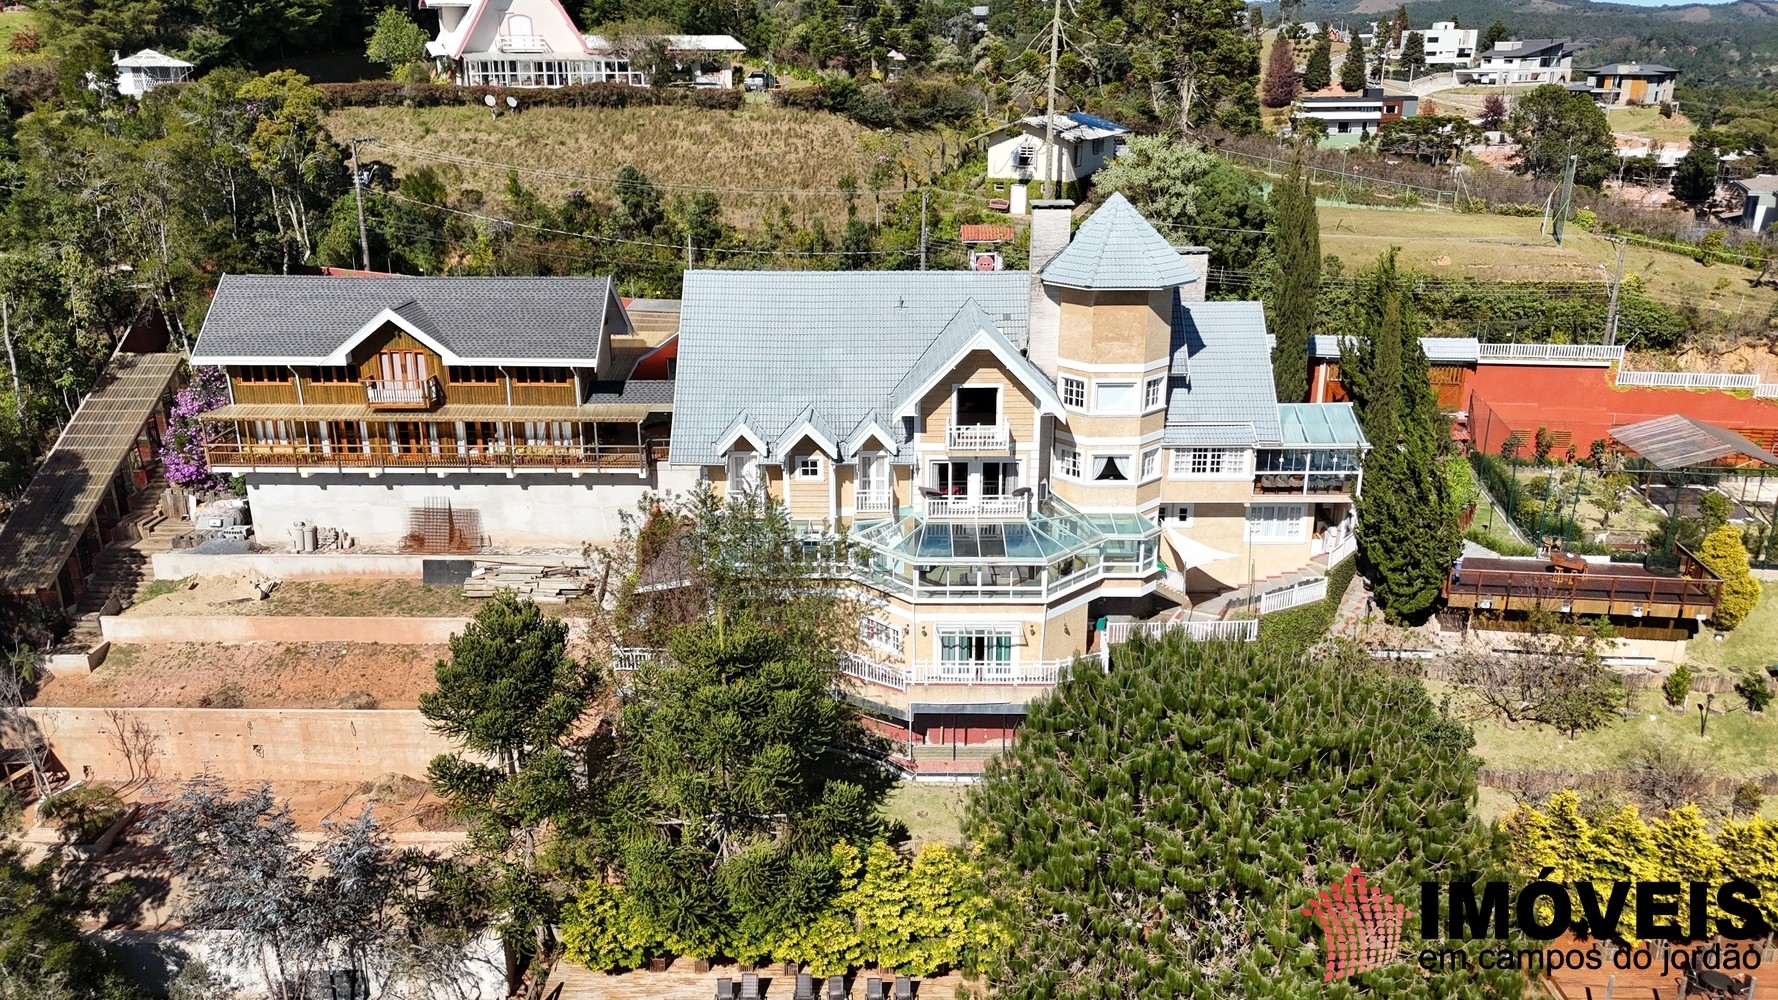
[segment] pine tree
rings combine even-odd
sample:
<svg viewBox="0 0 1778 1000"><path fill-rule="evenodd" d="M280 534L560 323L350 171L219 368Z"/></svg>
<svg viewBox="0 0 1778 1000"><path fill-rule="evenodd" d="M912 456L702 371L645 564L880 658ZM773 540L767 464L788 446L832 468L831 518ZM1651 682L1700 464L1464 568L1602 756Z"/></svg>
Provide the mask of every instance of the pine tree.
<svg viewBox="0 0 1778 1000"><path fill-rule="evenodd" d="M1480 43L1480 52L1486 52L1492 49L1498 42L1510 39L1511 33L1501 20L1496 20L1485 30Z"/></svg>
<svg viewBox="0 0 1778 1000"><path fill-rule="evenodd" d="M1418 340L1392 249L1363 277L1345 326L1355 336L1342 347L1341 375L1371 449L1364 463L1364 487L1358 502L1360 555L1379 603L1391 620L1417 620L1429 613L1438 597L1445 574L1461 549L1456 506L1439 464L1449 428L1429 384L1428 362Z"/></svg>
<svg viewBox="0 0 1778 1000"><path fill-rule="evenodd" d="M1302 86L1305 91L1314 92L1327 88L1332 80L1332 42L1328 26L1324 23L1315 41L1302 77Z"/></svg>
<svg viewBox="0 0 1778 1000"><path fill-rule="evenodd" d="M1321 260L1318 219L1313 194L1308 188L1299 161L1293 164L1292 174L1272 188L1270 198L1274 220L1274 276L1270 304L1270 327L1276 338L1271 358L1277 398L1282 402L1300 402L1306 400L1309 335L1316 312L1320 286Z"/></svg>
<svg viewBox="0 0 1778 1000"><path fill-rule="evenodd" d="M1390 46L1399 47L1403 42L1404 36L1410 25L1409 17L1404 5L1398 5L1393 21L1390 33Z"/></svg>
<svg viewBox="0 0 1778 1000"><path fill-rule="evenodd" d="M1340 84L1345 91L1357 93L1364 90L1368 75L1365 48L1362 38L1355 33L1340 68Z"/></svg>
<svg viewBox="0 0 1778 1000"><path fill-rule="evenodd" d="M1402 68L1417 71L1424 69L1426 64L1424 44L1424 36L1419 32L1408 32L1403 43L1401 51L1400 62Z"/></svg>
<svg viewBox="0 0 1778 1000"><path fill-rule="evenodd" d="M1268 59L1266 72L1262 87L1262 103L1269 108L1282 108L1290 105L1301 91L1301 82L1295 66L1291 43L1281 35L1274 39Z"/></svg>

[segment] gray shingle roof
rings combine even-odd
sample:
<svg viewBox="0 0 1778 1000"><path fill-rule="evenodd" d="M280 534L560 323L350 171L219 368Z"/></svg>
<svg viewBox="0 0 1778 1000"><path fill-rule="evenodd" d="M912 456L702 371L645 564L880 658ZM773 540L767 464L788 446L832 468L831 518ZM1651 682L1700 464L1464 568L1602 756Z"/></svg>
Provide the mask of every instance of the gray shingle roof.
<svg viewBox="0 0 1778 1000"><path fill-rule="evenodd" d="M1255 302L1180 302L1175 305L1173 340L1173 380L1163 442L1171 447L1193 445L1210 430L1202 425L1225 427L1251 424L1253 443L1278 443L1281 432L1262 304ZM1221 430L1214 432L1228 439L1237 436L1235 431ZM1215 443L1252 443L1229 440Z"/></svg>
<svg viewBox="0 0 1778 1000"><path fill-rule="evenodd" d="M775 441L811 406L829 426L850 437L875 410L886 431L900 435L900 422L888 420L896 392L972 300L995 334L1016 345L1026 340L1028 275L1018 271L988 272L797 272L692 270L684 275L671 462L683 465L712 465L724 462L715 445L742 412L750 429L767 441Z"/></svg>
<svg viewBox="0 0 1778 1000"><path fill-rule="evenodd" d="M323 363L371 320L388 309L416 327L452 355L448 363L595 363L599 355L608 309L615 300L608 277L348 277L273 275L225 275L220 281L193 351L194 364Z"/></svg>
<svg viewBox="0 0 1778 1000"><path fill-rule="evenodd" d="M1088 290L1150 290L1168 288L1197 281L1201 278L1121 193L1115 193L1082 224L1067 247L1044 268L1043 279L1046 284Z"/></svg>

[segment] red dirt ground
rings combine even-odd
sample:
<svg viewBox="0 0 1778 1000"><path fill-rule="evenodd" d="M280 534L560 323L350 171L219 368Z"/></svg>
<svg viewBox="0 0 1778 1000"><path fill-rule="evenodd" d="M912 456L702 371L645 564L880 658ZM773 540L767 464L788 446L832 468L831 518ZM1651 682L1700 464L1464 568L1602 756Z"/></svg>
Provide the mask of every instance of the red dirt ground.
<svg viewBox="0 0 1778 1000"><path fill-rule="evenodd" d="M433 688L435 662L449 653L446 646L333 643L259 643L234 645L194 644L117 646L93 674L76 678L52 678L40 687L32 701L35 705L69 707L208 707L299 708L372 707L386 709L416 708L418 695ZM368 693L376 704L345 703L347 694Z"/></svg>

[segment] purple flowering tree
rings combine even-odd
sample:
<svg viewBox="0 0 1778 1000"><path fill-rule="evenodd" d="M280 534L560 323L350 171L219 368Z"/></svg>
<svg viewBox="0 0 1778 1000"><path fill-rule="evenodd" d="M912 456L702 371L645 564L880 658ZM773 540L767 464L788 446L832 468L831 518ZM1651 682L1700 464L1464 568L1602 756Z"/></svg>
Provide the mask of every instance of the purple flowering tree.
<svg viewBox="0 0 1778 1000"><path fill-rule="evenodd" d="M168 431L160 455L167 481L176 485L200 488L219 488L223 479L209 471L203 446L217 439L216 425L204 423L198 416L229 402L227 377L223 369L212 367L194 368L186 386L177 393L170 411Z"/></svg>

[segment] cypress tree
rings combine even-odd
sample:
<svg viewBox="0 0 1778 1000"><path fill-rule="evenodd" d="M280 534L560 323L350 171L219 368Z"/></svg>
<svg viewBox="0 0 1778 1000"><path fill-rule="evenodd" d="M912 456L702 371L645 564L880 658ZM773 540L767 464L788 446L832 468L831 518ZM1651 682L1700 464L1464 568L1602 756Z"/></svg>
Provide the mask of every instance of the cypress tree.
<svg viewBox="0 0 1778 1000"><path fill-rule="evenodd" d="M1438 598L1445 573L1460 551L1456 504L1440 465L1449 427L1429 383L1428 362L1420 345L1392 250L1363 278L1345 326L1355 337L1342 345L1341 376L1371 450L1365 459L1363 490L1358 502L1360 557L1379 603L1392 621L1423 620Z"/></svg>
<svg viewBox="0 0 1778 1000"><path fill-rule="evenodd" d="M1349 92L1359 92L1363 90L1368 76L1364 43L1361 36L1354 34L1341 66L1340 75L1340 82L1343 89Z"/></svg>
<svg viewBox="0 0 1778 1000"><path fill-rule="evenodd" d="M1324 22L1318 35L1302 76L1302 83L1304 90L1312 92L1323 90L1330 85L1332 78L1332 40L1327 26Z"/></svg>
<svg viewBox="0 0 1778 1000"><path fill-rule="evenodd" d="M1309 190L1299 161L1293 163L1292 174L1274 186L1270 195L1274 219L1274 270L1270 306L1270 325L1276 339L1271 359L1277 396L1281 402L1300 402L1307 398L1307 362L1310 331L1316 312L1320 283L1321 260L1317 212L1313 195Z"/></svg>

